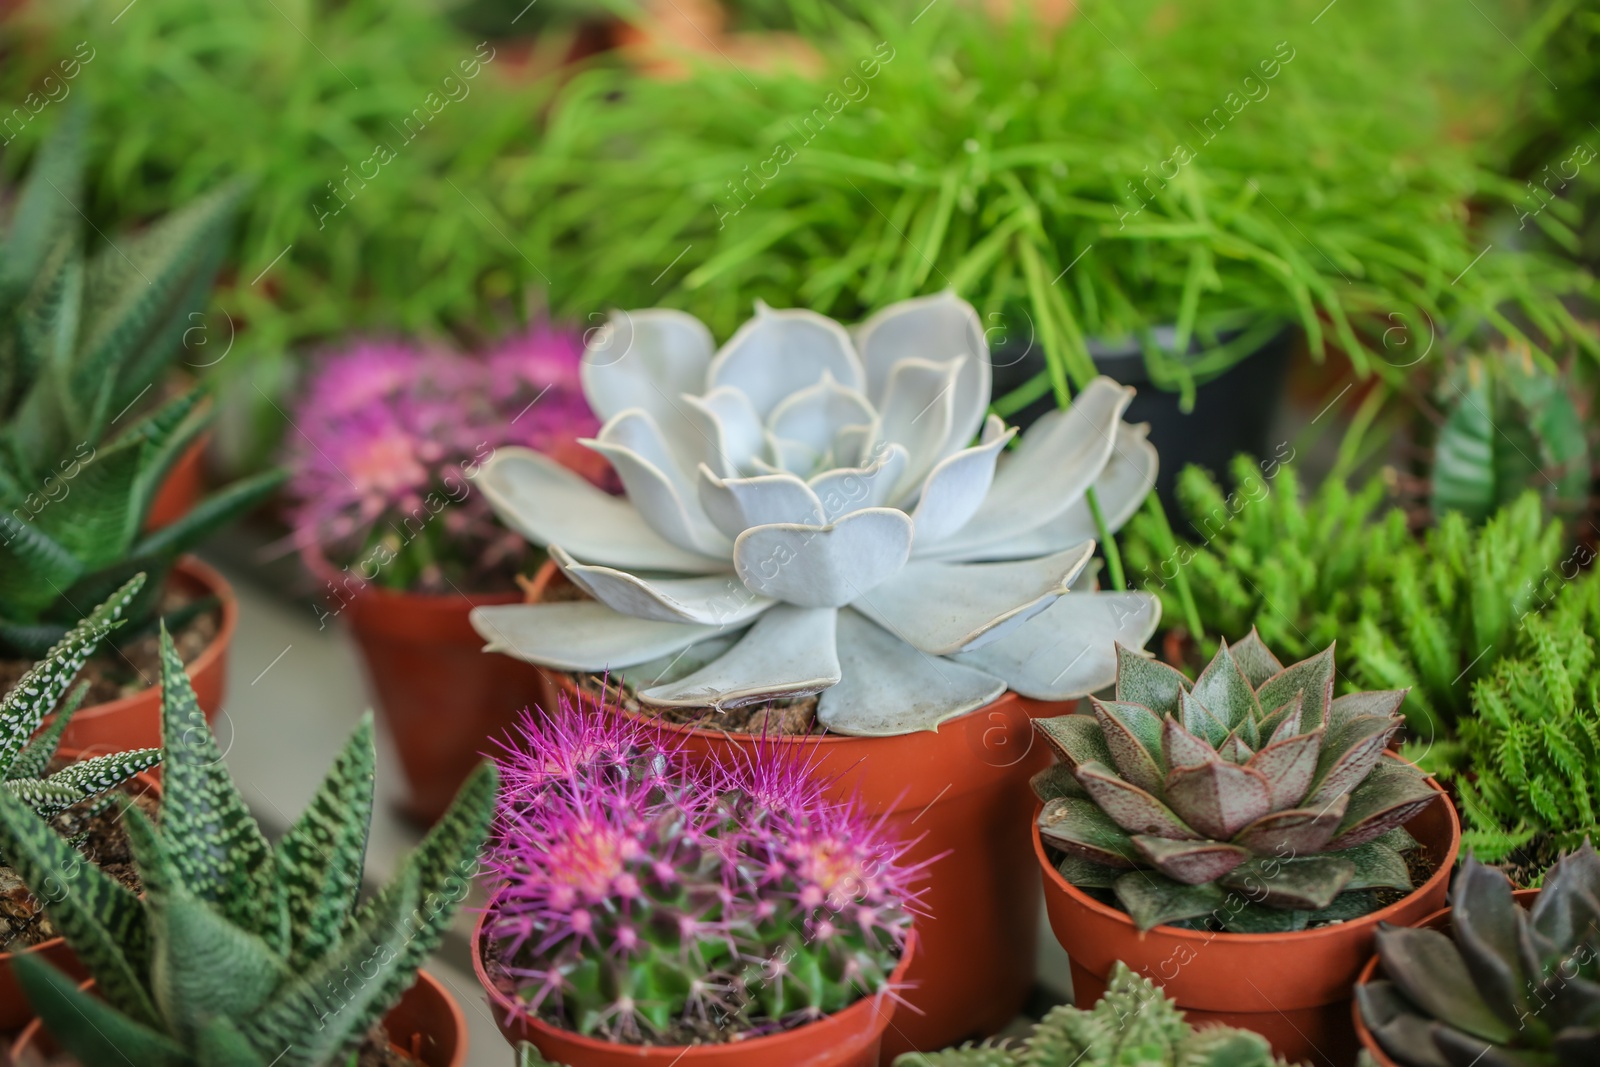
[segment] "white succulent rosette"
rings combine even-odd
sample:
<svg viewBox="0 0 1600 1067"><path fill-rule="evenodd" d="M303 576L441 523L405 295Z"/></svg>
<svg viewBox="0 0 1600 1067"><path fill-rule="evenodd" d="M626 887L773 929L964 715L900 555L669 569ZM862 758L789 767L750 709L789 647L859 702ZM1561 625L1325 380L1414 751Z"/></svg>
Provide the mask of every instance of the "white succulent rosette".
<svg viewBox="0 0 1600 1067"><path fill-rule="evenodd" d="M471 619L490 649L563 671L622 671L645 704L731 707L820 692L817 719L831 731L890 736L935 726L1012 691L1046 701L1080 697L1115 681L1117 643L1141 648L1159 623L1159 602L1144 592L1097 592L1090 564L1096 528L1085 494L1093 486L1108 528L1115 530L1135 512L1154 482L1158 460L1144 428L1121 421L1133 391L1100 377L1065 410L1048 413L1008 450L1015 431L990 414L991 366L979 319L971 306L948 292L889 306L850 332L820 313L762 307L719 351L701 321L666 308L615 314L588 345L581 368L585 393L605 425L588 445L613 463L627 494L616 498L533 450L500 449L478 480L502 520L541 546L592 600L476 608Z"/></svg>

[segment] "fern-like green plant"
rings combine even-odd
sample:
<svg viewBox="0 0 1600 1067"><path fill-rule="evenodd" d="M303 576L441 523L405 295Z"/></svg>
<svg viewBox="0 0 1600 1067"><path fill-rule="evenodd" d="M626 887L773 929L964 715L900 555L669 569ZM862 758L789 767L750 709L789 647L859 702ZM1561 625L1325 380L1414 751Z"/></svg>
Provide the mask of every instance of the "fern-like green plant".
<svg viewBox="0 0 1600 1067"><path fill-rule="evenodd" d="M1448 512L1419 539L1411 534L1399 509L1380 510L1385 486L1375 478L1354 492L1338 479L1327 479L1306 499L1292 468L1277 466L1269 479L1253 461L1243 456L1234 462L1235 491L1225 494L1211 475L1195 466L1181 472L1178 499L1192 532L1182 540L1170 538L1159 518L1147 510L1130 523L1123 541L1131 577L1162 598L1165 618L1199 624L1202 653L1209 654L1219 637L1233 643L1246 637L1253 622L1269 645L1278 641L1289 655L1304 655L1340 638L1341 689L1410 689L1403 709L1414 739L1438 742L1467 709L1471 684L1488 673L1511 645L1519 619L1550 597L1562 553L1561 525L1545 515L1537 493L1528 492L1475 528L1460 512ZM1191 597L1186 603L1176 578L1182 570Z"/></svg>
<svg viewBox="0 0 1600 1067"><path fill-rule="evenodd" d="M18 978L49 1032L83 1064L135 1063L148 1067L319 1067L349 1053L412 982L417 967L433 950L467 893L496 800L497 774L487 763L470 776L452 806L384 888L364 901L358 899L372 807L374 754L371 715L364 717L301 817L275 846L267 842L226 770L169 635L162 633L164 788L160 829L133 808L122 816L146 895L137 897L93 866L75 861L68 845L17 799L0 790L0 847L27 884L59 886L48 913L96 982L95 995L79 991L75 979L32 957L17 961Z"/></svg>
<svg viewBox="0 0 1600 1067"><path fill-rule="evenodd" d="M75 762L53 773L47 773L71 717L82 702L87 686L80 686L63 702L70 684L106 635L122 623L121 614L145 580L138 574L80 622L0 700L0 789L42 817L47 818L89 799L102 797L135 775L158 764L161 754L156 748L105 754ZM45 717L54 710L55 718L46 729L38 731Z"/></svg>
<svg viewBox="0 0 1600 1067"><path fill-rule="evenodd" d="M1600 837L1600 663L1595 639L1600 633L1600 582L1591 571L1564 586L1548 610L1529 615L1517 634L1513 651L1472 688L1472 714L1458 725L1467 768L1452 775L1468 826L1464 839L1482 859L1498 861L1529 847L1549 858L1578 847L1586 836Z"/></svg>
<svg viewBox="0 0 1600 1067"><path fill-rule="evenodd" d="M1171 1067L1274 1067L1284 1062L1274 1056L1266 1039L1254 1032L1222 1026L1194 1029L1158 986L1120 962L1114 963L1105 995L1089 1010L1062 1004L1052 1009L1021 1044L985 1044L929 1053L910 1053L897 1057L893 1067L1122 1067L1128 1065Z"/></svg>
<svg viewBox="0 0 1600 1067"><path fill-rule="evenodd" d="M180 554L265 498L282 479L273 471L222 490L178 522L146 536L146 518L168 471L210 420L210 405L199 389L177 397L117 426L169 369L190 316L205 303L225 242L235 189L213 193L135 235L118 235L92 256L86 255L80 200L85 115L74 107L44 146L24 187L0 253L0 514L0 651L37 658L59 640L80 615L74 605L101 601L139 571L150 579L125 612L135 632L141 631L161 598L167 570Z"/></svg>

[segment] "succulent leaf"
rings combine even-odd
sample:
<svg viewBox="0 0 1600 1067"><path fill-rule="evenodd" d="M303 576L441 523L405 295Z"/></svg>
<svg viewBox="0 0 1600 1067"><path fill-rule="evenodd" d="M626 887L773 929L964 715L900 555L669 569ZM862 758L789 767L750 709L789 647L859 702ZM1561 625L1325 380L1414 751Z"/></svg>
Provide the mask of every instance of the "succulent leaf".
<svg viewBox="0 0 1600 1067"><path fill-rule="evenodd" d="M1462 956L1449 936L1435 930L1391 927L1386 924L1380 926L1376 939L1385 974L1408 1000L1429 1015L1494 1044L1508 1044L1516 1033L1485 1000L1475 983Z"/></svg>
<svg viewBox="0 0 1600 1067"><path fill-rule="evenodd" d="M1271 789L1264 775L1256 770L1215 758L1200 766L1179 768L1170 772L1167 778L1165 794L1173 810L1186 825L1203 836L1227 841L1249 824L1269 813L1272 801Z"/></svg>
<svg viewBox="0 0 1600 1067"><path fill-rule="evenodd" d="M1324 722L1331 702L1334 677L1334 646L1331 644L1322 652L1288 667L1262 684L1257 694L1262 707L1277 708L1289 702L1298 694L1303 693L1301 730L1314 729Z"/></svg>
<svg viewBox="0 0 1600 1067"><path fill-rule="evenodd" d="M1139 857L1129 834L1115 822L1092 800L1075 798L1058 798L1046 802L1038 820L1041 836L1051 844L1067 853L1100 865L1123 868L1135 865Z"/></svg>
<svg viewBox="0 0 1600 1067"><path fill-rule="evenodd" d="M1259 859L1240 865L1221 879L1221 884L1244 893L1254 901L1274 908L1313 911L1329 907L1355 875L1355 864L1346 858L1329 854L1281 860Z"/></svg>
<svg viewBox="0 0 1600 1067"><path fill-rule="evenodd" d="M1224 640L1216 654L1196 680L1191 695L1202 704L1230 731L1247 721L1259 720L1262 715L1262 707L1251 684Z"/></svg>
<svg viewBox="0 0 1600 1067"><path fill-rule="evenodd" d="M1169 717L1163 723L1162 745L1170 770L1201 766L1216 758L1217 752L1209 743L1189 731L1177 718Z"/></svg>
<svg viewBox="0 0 1600 1067"><path fill-rule="evenodd" d="M1250 851L1240 846L1213 841L1179 841L1145 835L1134 835L1132 841L1144 859L1169 878L1187 885L1198 885L1216 881L1250 858Z"/></svg>
<svg viewBox="0 0 1600 1067"><path fill-rule="evenodd" d="M1103 733L1094 717L1090 715L1076 714L1051 718L1033 719L1035 728L1071 769L1087 763L1115 764L1111 751Z"/></svg>
<svg viewBox="0 0 1600 1067"><path fill-rule="evenodd" d="M1117 899L1140 930L1149 930L1156 926L1222 912L1227 901L1227 894L1217 882L1194 885L1184 884L1153 871L1135 869L1120 876L1113 888Z"/></svg>
<svg viewBox="0 0 1600 1067"><path fill-rule="evenodd" d="M1380 839L1345 850L1342 855L1356 864L1356 874L1347 885L1347 889L1376 889L1380 888L1409 889L1412 885L1410 873L1403 854Z"/></svg>
<svg viewBox="0 0 1600 1067"><path fill-rule="evenodd" d="M48 1031L81 1063L135 1063L143 1067L194 1067L179 1045L154 1028L141 1024L101 997L78 989L78 982L30 953L19 953L13 963L18 982Z"/></svg>
<svg viewBox="0 0 1600 1067"><path fill-rule="evenodd" d="M1291 735L1268 744L1251 758L1247 766L1261 774L1268 784L1270 796L1270 810L1279 811L1299 804L1306 796L1316 772L1325 732L1320 728L1308 733Z"/></svg>
<svg viewBox="0 0 1600 1067"><path fill-rule="evenodd" d="M1439 800L1440 794L1410 768L1395 761L1386 759L1379 762L1363 783L1353 791L1337 836L1328 846L1332 850L1350 848L1376 839L1406 822L1426 806Z"/></svg>
<svg viewBox="0 0 1600 1067"><path fill-rule="evenodd" d="M1221 716L1207 708L1199 698L1186 690L1179 693L1179 718L1186 729L1212 746L1219 747L1227 737L1229 729Z"/></svg>
<svg viewBox="0 0 1600 1067"><path fill-rule="evenodd" d="M1321 751L1318 768L1307 803L1311 805L1325 803L1352 790L1366 780L1383 755L1389 739L1397 725L1397 720L1368 716L1358 716L1333 729Z"/></svg>
<svg viewBox="0 0 1600 1067"><path fill-rule="evenodd" d="M1253 689L1258 689L1269 679L1283 670L1283 665L1264 643L1255 627L1252 627L1249 634L1231 647L1231 653Z"/></svg>
<svg viewBox="0 0 1600 1067"><path fill-rule="evenodd" d="M1065 763L1053 763L1038 772L1030 778L1030 785L1039 800L1046 803L1059 797L1082 798L1088 796Z"/></svg>
<svg viewBox="0 0 1600 1067"><path fill-rule="evenodd" d="M1119 700L1144 706L1157 715L1164 717L1178 714L1178 693L1191 689L1192 685L1180 671L1135 649L1129 649L1118 643L1116 647L1117 663L1117 692Z"/></svg>
<svg viewBox="0 0 1600 1067"><path fill-rule="evenodd" d="M1157 792L1162 788L1164 773L1157 754L1160 750L1161 723L1149 710L1140 705L1121 703L1107 705L1091 698L1090 703L1115 766L1124 779L1149 792Z"/></svg>
<svg viewBox="0 0 1600 1067"><path fill-rule="evenodd" d="M1344 814L1348 800L1341 798L1336 802L1321 809L1289 809L1268 814L1247 826L1233 839L1234 843L1257 855L1284 856L1315 854L1322 851L1335 834Z"/></svg>
<svg viewBox="0 0 1600 1067"><path fill-rule="evenodd" d="M1131 834L1144 834L1181 840L1197 840L1201 835L1153 795L1119 778L1114 769L1103 764L1094 763L1080 766L1075 773L1094 803L1119 826ZM1174 770L1173 775L1189 772Z"/></svg>

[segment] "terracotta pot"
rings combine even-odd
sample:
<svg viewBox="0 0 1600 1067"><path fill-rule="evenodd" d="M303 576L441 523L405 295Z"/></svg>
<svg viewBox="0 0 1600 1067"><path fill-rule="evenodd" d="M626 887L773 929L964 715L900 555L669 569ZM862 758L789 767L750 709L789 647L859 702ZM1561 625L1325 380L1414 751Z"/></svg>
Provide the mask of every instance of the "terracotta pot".
<svg viewBox="0 0 1600 1067"><path fill-rule="evenodd" d="M463 1013L448 991L426 971L419 971L416 982L404 993L397 1004L383 1019L392 1045L426 1067L465 1067L468 1045L468 1033ZM59 1053L58 1047L36 1019L19 1036L10 1051L13 1067L37 1067ZM95 984L90 979L79 987L88 990Z"/></svg>
<svg viewBox="0 0 1600 1067"><path fill-rule="evenodd" d="M1027 780L1050 761L1046 745L1037 741L1031 719L1071 713L1076 703L1038 702L1011 693L938 729L884 739L835 735L781 740L816 747L812 758L819 774L834 779L830 792L839 797L859 795L869 813L884 816L889 831L912 843L906 860L930 863L918 926L919 952L907 975L909 984L882 1044L884 1065L903 1052L936 1049L998 1032L1020 1012L1034 985L1039 891L1027 840L1035 799ZM750 744L751 737L666 724L649 717L648 722L681 738L690 757L709 762ZM536 600L560 572L547 562L529 591ZM552 671L551 679L575 699L580 693L570 676Z"/></svg>
<svg viewBox="0 0 1600 1067"><path fill-rule="evenodd" d="M161 687L154 683L142 691L105 703L83 707L74 715L63 736L62 747L96 753L161 746ZM196 595L217 597L221 604L221 625L210 645L186 667L198 701L209 722L214 720L222 705L226 686L227 656L238 621L238 605L231 586L220 573L194 556L184 556L175 564L168 579Z"/></svg>
<svg viewBox="0 0 1600 1067"><path fill-rule="evenodd" d="M1057 938L1070 957L1076 1004L1087 1008L1102 996L1111 966L1118 959L1159 984L1193 1024L1221 1023L1262 1033L1285 1060L1321 1067L1340 1067L1354 1062L1358 1044L1349 1023L1352 984L1371 956L1377 923L1411 925L1443 906L1451 872L1460 848L1460 823L1448 798L1430 805L1406 824L1437 867L1428 880L1405 898L1364 917L1344 923L1288 934L1234 934L1187 930L1163 925L1141 934L1123 911L1096 901L1069 883L1050 862L1035 822L1032 832L1035 852L1044 877L1046 911ZM1428 782L1444 796L1437 782Z"/></svg>
<svg viewBox="0 0 1600 1067"><path fill-rule="evenodd" d="M20 954L36 954L69 975L80 979L86 977L86 973L63 937L56 937L24 950L20 953L0 952L0 1032L14 1031L33 1020L35 1014L16 981L12 966L13 959ZM142 772L134 778L143 791L160 798L161 788L158 776L152 772ZM83 758L86 753L58 747L58 756L76 760Z"/></svg>
<svg viewBox="0 0 1600 1067"><path fill-rule="evenodd" d="M482 958L482 933L487 913L480 916L471 941L474 970L486 993L492 1015L509 1044L530 1041L545 1059L571 1067L704 1067L748 1067L751 1063L769 1067L872 1067L880 1063L882 1038L897 1012L886 996L867 997L820 1021L774 1035L725 1044L694 1046L646 1046L618 1044L565 1031L516 1012L514 1002L494 985L486 973ZM890 980L897 985L906 982L917 958L919 933L914 931Z"/></svg>
<svg viewBox="0 0 1600 1067"><path fill-rule="evenodd" d="M483 654L484 642L467 619L475 606L514 603L523 599L522 593L426 595L386 590L334 568L316 551L302 553L306 567L323 581L332 582L343 603L336 616L347 621L361 651L367 677L384 722L395 744L410 791L402 810L412 818L430 825L444 813L465 778L523 710L531 705L552 706L553 695L542 672L520 660Z"/></svg>
<svg viewBox="0 0 1600 1067"><path fill-rule="evenodd" d="M210 433L204 433L191 443L169 470L155 497L145 521L145 532L153 531L169 525L188 514L198 502L204 491L204 453L210 439Z"/></svg>
<svg viewBox="0 0 1600 1067"><path fill-rule="evenodd" d="M1385 1053L1362 1019L1358 1004L1352 999L1350 1010L1355 1030L1362 1047L1380 1067L1404 1067ZM1451 908L1444 908L1429 915L1413 924L1418 927L1439 930L1449 933L1451 926ZM1361 971L1357 980L1357 985L1365 985L1376 977L1382 961L1374 954ZM1535 888L1514 891L1513 896L1515 901L1524 907L1530 907L1541 891Z"/></svg>

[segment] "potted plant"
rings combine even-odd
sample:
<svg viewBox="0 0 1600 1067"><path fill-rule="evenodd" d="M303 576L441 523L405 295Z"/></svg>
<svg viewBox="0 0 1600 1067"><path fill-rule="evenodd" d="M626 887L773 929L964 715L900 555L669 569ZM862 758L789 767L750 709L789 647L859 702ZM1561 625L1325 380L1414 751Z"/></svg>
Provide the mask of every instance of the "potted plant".
<svg viewBox="0 0 1600 1067"><path fill-rule="evenodd" d="M1302 340L1314 357L1340 352L1360 373L1401 373L1433 331L1463 335L1481 323L1517 332L1497 307L1520 302L1551 343L1576 337L1592 357L1600 350L1557 297L1591 289L1581 272L1546 254L1493 251L1467 204L1507 202L1517 194L1481 168L1457 123L1501 104L1482 76L1505 42L1490 26L1449 25L1365 0L1336 23L1317 20L1318 48L1302 43L1314 11L1268 3L1086 3L1056 32L1025 6L998 20L980 5L861 6L854 17L796 17L825 60L818 71L705 62L666 86L618 68L589 70L562 87L536 162L513 175L517 187L542 213L527 254L550 271L552 306L567 315L659 302L695 313L721 335L732 330L755 298L854 321L899 300L949 286L978 306L995 351L997 411L1025 426L1069 377L1080 389L1097 371L1141 388L1129 418L1152 423L1152 440L1168 463L1160 489L1190 460L1219 472L1236 451L1263 453L1289 354ZM1441 100L1437 81L1477 91ZM1413 59L1400 79L1391 65L1396 49Z"/></svg>
<svg viewBox="0 0 1600 1067"><path fill-rule="evenodd" d="M1522 620L1510 651L1471 690L1471 713L1459 722L1461 757L1447 779L1459 797L1467 831L1463 837L1478 859L1495 863L1520 884L1536 884L1560 854L1578 848L1595 827L1594 809L1600 762L1600 696L1595 687L1600 674L1595 635L1600 632L1600 579L1592 571L1574 577Z"/></svg>
<svg viewBox="0 0 1600 1067"><path fill-rule="evenodd" d="M474 962L500 1028L513 1044L526 1039L548 1059L575 1067L609 1067L616 1064L743 1064L872 1067L914 951L912 919L920 894L911 885L926 872L905 862L906 846L862 807L828 798L806 750L765 742L726 764L698 764L673 737L643 723L574 704L563 695L555 713L528 714L500 761L505 788L486 864L490 899L474 941Z"/></svg>
<svg viewBox="0 0 1600 1067"><path fill-rule="evenodd" d="M1186 669L1203 663L1221 640L1240 641L1257 625L1269 646L1301 658L1339 639L1347 676L1340 686L1409 690L1404 704L1411 749L1433 769L1453 765L1458 724L1471 717L1470 690L1511 649L1522 619L1551 602L1559 588L1594 557L1591 549L1563 546L1563 525L1545 512L1537 493L1526 492L1479 524L1451 508L1417 537L1402 509L1381 507L1390 484L1380 475L1357 487L1331 476L1304 499L1294 464L1240 457L1233 462L1233 488L1225 491L1213 476L1195 467L1180 475L1178 493L1190 533L1179 539L1162 516L1147 509L1132 520L1123 543L1131 581L1161 597L1172 627L1163 643L1164 658Z"/></svg>
<svg viewBox="0 0 1600 1067"><path fill-rule="evenodd" d="M397 747L408 786L405 812L425 824L438 819L492 737L499 736L523 707L550 699L539 672L510 658L485 659L467 615L476 606L517 602L522 596L515 579L537 556L520 535L500 524L476 484L480 468L499 448L512 444L534 447L606 484L606 461L575 442L599 427L578 390L578 336L544 325L501 342L482 357L392 343L360 343L321 362L293 417L296 428L288 456L291 538L319 585L319 626L345 621L355 635L378 706Z"/></svg>
<svg viewBox="0 0 1600 1067"><path fill-rule="evenodd" d="M1400 723L1401 690L1333 695L1334 648L1285 668L1253 632L1235 646L1224 644L1195 682L1168 666L1121 647L1115 701L1091 700L1093 713L1038 720L1035 724L1063 761L1040 777L1035 839L1051 926L1071 958L1075 998L1092 1004L1117 959L1156 979L1191 1019L1228 1022L1264 1033L1287 1059L1355 1052L1346 1003L1379 921L1413 922L1439 907L1459 845L1459 825L1441 789L1384 748Z"/></svg>
<svg viewBox="0 0 1600 1067"><path fill-rule="evenodd" d="M138 572L149 579L127 609L117 648L88 662L89 697L61 740L73 749L152 747L160 744L158 697L149 687L159 669L154 617L167 617L209 712L219 707L236 608L222 576L183 553L270 494L280 478L271 472L221 490L172 524L146 533L150 512L172 467L207 427L211 409L198 389L154 403L142 416L134 413L158 384L206 291L225 240L233 189L212 193L163 220L88 257L78 206L82 114L73 108L36 162L6 239L0 283L0 376L6 384L0 440L0 564L8 575L0 592L0 667L17 676L81 618L80 606L101 601Z"/></svg>
<svg viewBox="0 0 1600 1067"><path fill-rule="evenodd" d="M1468 857L1450 890L1451 907L1429 916L1411 928L1384 925L1376 936L1377 955L1362 971L1356 990L1355 1022L1364 1047L1380 1067L1462 1067L1476 1063L1492 1067L1515 1064L1579 1065L1592 1062L1600 1046L1593 1024L1592 1003L1598 991L1596 962L1600 860L1587 841L1551 866L1542 889L1515 890L1505 875Z"/></svg>
<svg viewBox="0 0 1600 1067"><path fill-rule="evenodd" d="M898 1057L893 1067L1031 1067L1035 1065L1080 1065L1084 1067L1120 1067L1125 1064L1205 1064L1214 1067L1282 1067L1265 1039L1253 1032L1224 1026L1195 1029L1156 983L1119 962L1113 965L1104 995L1088 1010L1063 1004L1052 1008L1025 1039L1002 1046L972 1046L932 1053L913 1053Z"/></svg>
<svg viewBox="0 0 1600 1067"><path fill-rule="evenodd" d="M456 802L377 894L359 899L372 801L374 755L371 718L364 717L301 817L275 845L266 842L228 773L169 634L162 632L163 804L159 828L133 809L124 818L145 894L138 898L91 866L72 862L71 847L15 798L0 789L0 850L32 885L53 877L60 890L50 904L52 917L94 980L91 988L26 955L15 962L17 976L40 1019L13 1055L37 1046L41 1029L85 1066L112 1062L120 1054L177 1065L288 1063L323 1067L381 1040L368 1033L417 979L417 967L432 952L467 893L493 807L498 775L486 764L468 780ZM464 1035L416 1034L392 1014L389 1041L411 1051L394 1062L459 1067L464 1061ZM448 1020L457 1016L428 1009L420 1013ZM457 1050L447 1059L434 1046Z"/></svg>
<svg viewBox="0 0 1600 1067"><path fill-rule="evenodd" d="M851 332L817 313L764 307L718 351L700 321L669 309L617 313L584 352L584 391L605 424L590 443L616 467L627 497L610 497L536 452L502 448L478 479L505 523L545 547L572 591L554 587L554 566L536 591L544 603L475 609L471 619L490 647L544 666L573 695L610 670L612 711L670 719L702 758L726 757L764 731L801 745L815 728L821 770L915 844L912 859L933 863L918 956L885 1050L937 1047L1006 1025L1027 995L1038 905L1025 834L1029 775L1043 763L1026 721L1112 681L1112 640L1141 646L1157 624L1156 601L1146 593L1097 591L1093 547L1135 510L1154 479L1156 459L1140 428L1120 422L1131 392L1104 379L1091 382L1068 410L1039 423L1001 460L1015 433L986 411L990 397L987 346L974 309L948 292L891 306ZM776 715L748 714L771 703Z"/></svg>
<svg viewBox="0 0 1600 1067"><path fill-rule="evenodd" d="M81 856L102 867L123 861L127 845L109 794L137 778L143 792L159 795L159 784L142 774L160 762L159 750L128 751L88 757L60 748L61 738L87 689L80 685L66 695L77 673L107 634L124 623L120 615L145 580L139 574L81 621L10 689L0 706L0 788L68 837L80 840ZM0 1031L15 1030L33 1017L11 971L13 959L22 954L36 955L60 966L73 966L72 955L45 915L43 903L9 865L6 854L0 850L0 896L5 902L0 929ZM53 712L53 724L41 730L41 722Z"/></svg>

